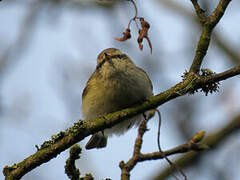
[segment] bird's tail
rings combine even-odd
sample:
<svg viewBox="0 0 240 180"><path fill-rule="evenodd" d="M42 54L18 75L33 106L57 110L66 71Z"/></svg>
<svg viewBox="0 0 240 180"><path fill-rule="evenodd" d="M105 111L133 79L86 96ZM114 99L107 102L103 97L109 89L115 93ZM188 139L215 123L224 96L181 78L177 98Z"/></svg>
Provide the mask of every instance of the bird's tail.
<svg viewBox="0 0 240 180"><path fill-rule="evenodd" d="M99 133L93 134L89 141L87 143L85 147L87 149L91 149L95 148L99 149L97 148L102 148L106 147L107 143L107 137L105 137L100 131Z"/></svg>

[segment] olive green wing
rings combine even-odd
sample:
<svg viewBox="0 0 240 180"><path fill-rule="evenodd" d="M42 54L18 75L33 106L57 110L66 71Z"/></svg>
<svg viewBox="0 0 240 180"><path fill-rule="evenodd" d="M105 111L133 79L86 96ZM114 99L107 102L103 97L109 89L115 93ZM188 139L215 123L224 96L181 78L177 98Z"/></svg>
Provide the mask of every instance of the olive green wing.
<svg viewBox="0 0 240 180"><path fill-rule="evenodd" d="M143 71L143 73L147 79L149 83L150 87L151 85L151 89L153 92L153 86L151 81L148 75L144 70L139 67L136 68L141 71L142 73Z"/></svg>

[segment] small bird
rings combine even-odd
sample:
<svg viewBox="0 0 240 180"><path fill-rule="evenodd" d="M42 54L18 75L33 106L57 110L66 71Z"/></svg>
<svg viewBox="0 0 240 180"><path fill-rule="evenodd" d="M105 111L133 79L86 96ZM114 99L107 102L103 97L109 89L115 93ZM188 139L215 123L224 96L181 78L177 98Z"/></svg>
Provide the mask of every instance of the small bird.
<svg viewBox="0 0 240 180"><path fill-rule="evenodd" d="M114 48L109 48L102 51L98 56L97 61L97 65L95 70L87 82L86 86L83 91L82 96L82 110L83 116L86 121L90 121L109 113L112 113L123 109L129 107L150 97L153 96L153 90L151 81L145 71L135 65L133 61L125 54L119 50ZM120 135L127 131L127 130L135 125L138 125L144 117L141 114L126 120L110 128L92 135L85 147L86 149L101 148L106 147L107 143L107 137L113 134Z"/></svg>

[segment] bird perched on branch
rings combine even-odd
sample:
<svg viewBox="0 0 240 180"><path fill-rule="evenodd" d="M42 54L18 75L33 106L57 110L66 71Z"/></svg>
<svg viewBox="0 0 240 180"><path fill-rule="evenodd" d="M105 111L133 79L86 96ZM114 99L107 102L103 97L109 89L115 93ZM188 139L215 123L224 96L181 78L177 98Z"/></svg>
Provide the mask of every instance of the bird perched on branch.
<svg viewBox="0 0 240 180"><path fill-rule="evenodd" d="M82 112L85 120L90 121L109 113L112 113L131 106L144 100L145 100L153 95L152 86L151 81L145 71L135 65L131 59L127 55L123 53L119 50L114 48L109 48L102 51L98 56L96 69L91 76L88 81L83 91L82 96ZM138 125L143 118L144 118L142 114L136 116L123 121L116 125L111 128L105 129L104 132L99 132L92 135L92 136L86 145L86 149L101 148L106 147L107 143L107 137L113 134L120 135L135 125Z"/></svg>

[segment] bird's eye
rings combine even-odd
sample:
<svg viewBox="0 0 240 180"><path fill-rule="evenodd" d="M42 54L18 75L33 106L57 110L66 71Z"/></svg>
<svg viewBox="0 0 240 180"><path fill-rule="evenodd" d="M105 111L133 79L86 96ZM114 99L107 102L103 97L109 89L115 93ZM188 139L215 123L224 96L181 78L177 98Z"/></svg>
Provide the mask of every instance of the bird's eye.
<svg viewBox="0 0 240 180"><path fill-rule="evenodd" d="M104 53L105 59L109 59L110 56L108 55L110 54Z"/></svg>
<svg viewBox="0 0 240 180"><path fill-rule="evenodd" d="M122 56L120 55L116 55L117 58L122 59Z"/></svg>
<svg viewBox="0 0 240 180"><path fill-rule="evenodd" d="M114 56L117 58L123 60L127 57L125 54L119 54Z"/></svg>

